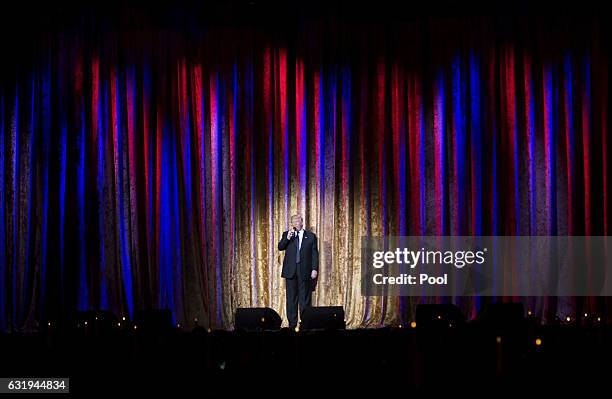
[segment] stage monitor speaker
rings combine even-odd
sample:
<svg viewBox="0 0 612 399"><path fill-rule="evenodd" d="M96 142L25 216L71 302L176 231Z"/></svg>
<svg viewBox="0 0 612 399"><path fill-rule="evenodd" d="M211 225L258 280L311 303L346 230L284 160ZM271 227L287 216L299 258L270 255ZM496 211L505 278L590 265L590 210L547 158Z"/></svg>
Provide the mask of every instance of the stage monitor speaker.
<svg viewBox="0 0 612 399"><path fill-rule="evenodd" d="M234 326L235 330L255 331L272 330L279 330L282 322L281 318L275 310L265 307L267 308L237 308L235 315L235 321Z"/></svg>
<svg viewBox="0 0 612 399"><path fill-rule="evenodd" d="M345 329L345 315L343 307L339 306L331 306L327 307L311 307L304 309L301 319L300 330L321 329L330 330L341 329Z"/></svg>
<svg viewBox="0 0 612 399"><path fill-rule="evenodd" d="M480 311L476 318L477 323L487 327L502 329L518 327L522 327L526 321L524 313L524 308L522 303L494 303L490 304Z"/></svg>
<svg viewBox="0 0 612 399"><path fill-rule="evenodd" d="M464 325L466 321L465 316L463 315L458 307L452 304L419 304L416 309L416 324L420 327L455 327Z"/></svg>
<svg viewBox="0 0 612 399"><path fill-rule="evenodd" d="M137 327L139 331L152 332L158 333L161 332L167 332L173 328L172 315L171 311L168 309L158 309L156 310L143 310L135 311L134 315L133 324Z"/></svg>

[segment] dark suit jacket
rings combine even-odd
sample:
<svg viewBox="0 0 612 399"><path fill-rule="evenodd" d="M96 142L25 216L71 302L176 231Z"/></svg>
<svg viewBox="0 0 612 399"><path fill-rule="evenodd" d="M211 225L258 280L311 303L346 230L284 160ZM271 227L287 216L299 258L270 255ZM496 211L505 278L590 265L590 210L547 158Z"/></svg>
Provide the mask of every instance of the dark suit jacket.
<svg viewBox="0 0 612 399"><path fill-rule="evenodd" d="M317 238L315 234L308 230L304 230L300 252L301 268L303 278L310 279L311 270L318 270L319 256L317 245ZM287 237L288 231L284 231L277 248L282 251L286 251L283 264L281 277L286 278L293 278L296 273L296 255L298 244L297 236L288 241Z"/></svg>

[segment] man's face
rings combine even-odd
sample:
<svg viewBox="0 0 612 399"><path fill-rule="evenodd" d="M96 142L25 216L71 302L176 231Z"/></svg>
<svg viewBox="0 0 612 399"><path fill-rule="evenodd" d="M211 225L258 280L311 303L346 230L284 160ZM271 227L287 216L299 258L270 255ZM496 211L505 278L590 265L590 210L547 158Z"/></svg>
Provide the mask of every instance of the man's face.
<svg viewBox="0 0 612 399"><path fill-rule="evenodd" d="M293 227L297 229L297 230L301 230L303 225L303 221L302 221L301 217L293 217L291 221Z"/></svg>

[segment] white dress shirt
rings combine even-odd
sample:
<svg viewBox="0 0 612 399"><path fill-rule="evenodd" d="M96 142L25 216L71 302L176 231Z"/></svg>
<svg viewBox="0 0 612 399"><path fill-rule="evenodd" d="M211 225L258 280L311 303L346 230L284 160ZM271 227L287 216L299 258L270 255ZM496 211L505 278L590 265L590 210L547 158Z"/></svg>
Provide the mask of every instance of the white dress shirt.
<svg viewBox="0 0 612 399"><path fill-rule="evenodd" d="M301 248L301 244L303 237L304 231L303 227L302 229L298 231L298 249L299 251Z"/></svg>

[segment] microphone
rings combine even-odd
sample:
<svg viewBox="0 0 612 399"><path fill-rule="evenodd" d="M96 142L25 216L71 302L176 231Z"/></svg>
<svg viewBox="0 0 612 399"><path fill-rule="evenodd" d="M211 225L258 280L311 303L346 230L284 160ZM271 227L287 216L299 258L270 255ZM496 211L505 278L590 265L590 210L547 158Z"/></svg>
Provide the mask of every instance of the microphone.
<svg viewBox="0 0 612 399"><path fill-rule="evenodd" d="M294 227L293 229L294 231L293 238L298 237L298 232L297 228Z"/></svg>

